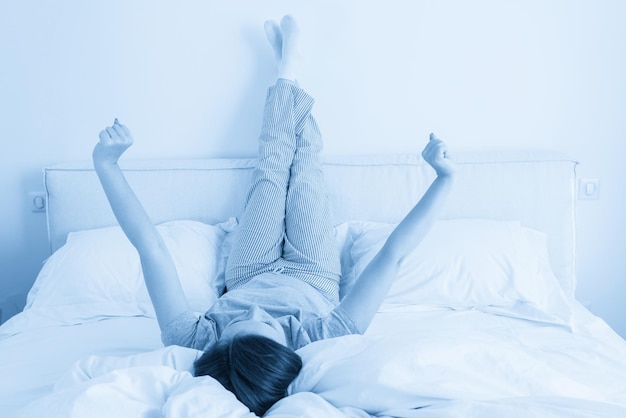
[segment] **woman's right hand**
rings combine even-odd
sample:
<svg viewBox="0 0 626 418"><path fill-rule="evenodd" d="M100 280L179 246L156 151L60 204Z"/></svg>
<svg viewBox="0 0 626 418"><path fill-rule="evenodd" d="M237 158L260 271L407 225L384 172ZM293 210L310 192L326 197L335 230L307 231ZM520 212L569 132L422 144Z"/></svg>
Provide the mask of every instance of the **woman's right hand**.
<svg viewBox="0 0 626 418"><path fill-rule="evenodd" d="M99 141L94 148L92 156L93 158L94 164L103 165L113 165L117 163L120 157L133 143L132 135L126 126L119 123L119 122L116 118L113 125L102 130L99 135Z"/></svg>

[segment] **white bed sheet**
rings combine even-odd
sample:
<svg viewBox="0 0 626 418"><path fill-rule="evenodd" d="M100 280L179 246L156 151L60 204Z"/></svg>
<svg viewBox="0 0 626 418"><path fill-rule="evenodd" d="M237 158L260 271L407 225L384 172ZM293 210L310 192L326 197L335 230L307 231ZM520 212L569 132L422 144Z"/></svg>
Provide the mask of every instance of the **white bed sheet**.
<svg viewBox="0 0 626 418"><path fill-rule="evenodd" d="M292 386L293 394L277 404L266 416L273 418L301 416L350 417L440 417L449 416L494 417L624 417L626 412L626 343L602 321L576 304L576 333L559 326L487 314L476 311L460 311L414 306L387 306L379 313L365 336L349 336L314 343L300 350L306 366ZM90 417L174 416L178 418L210 416L252 417L247 410L210 377L194 378L189 374L191 356L175 352L167 358L159 354L158 327L153 319L137 317L100 320L77 326L39 326L36 315L19 325L24 331L0 341L3 375L12 377L1 381L0 415L4 417L84 417L87 410L92 410ZM75 367L72 374L72 363L90 354L97 355ZM18 407L31 401L35 401L18 415ZM53 390L53 385L64 374L66 378ZM127 356L134 353L152 353L136 356L132 361ZM13 334L10 324L0 330Z"/></svg>
<svg viewBox="0 0 626 418"><path fill-rule="evenodd" d="M119 317L70 326L64 325L55 325L54 319L44 314L21 313L0 327L0 395L0 417L12 417L18 408L50 392L54 383L79 359L90 354L111 355L123 355L152 350L162 347L157 323L154 319L139 317Z"/></svg>

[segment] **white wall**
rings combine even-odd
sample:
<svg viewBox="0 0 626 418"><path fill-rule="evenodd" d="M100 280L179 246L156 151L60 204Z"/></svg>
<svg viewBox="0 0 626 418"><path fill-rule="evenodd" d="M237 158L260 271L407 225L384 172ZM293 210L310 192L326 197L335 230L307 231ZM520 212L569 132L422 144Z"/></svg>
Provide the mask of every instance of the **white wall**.
<svg viewBox="0 0 626 418"><path fill-rule="evenodd" d="M42 190L41 167L62 161L88 159L100 129L117 117L132 128L136 143L127 158L254 156L265 88L273 79L272 54L261 31L263 21L292 11L302 23L305 65L301 81L317 99L316 115L326 136L326 154L353 154L419 152L431 130L446 140L453 149L505 148L554 148L580 161L579 175L602 179L600 200L579 202L579 298L626 337L626 322L621 298L626 294L626 184L622 168L626 137L626 2L619 0L496 0L366 1L360 0L272 1L161 1L3 0L0 4L0 121L3 149L0 153L0 302L6 317L19 307L47 254L45 216L29 212L27 192Z"/></svg>

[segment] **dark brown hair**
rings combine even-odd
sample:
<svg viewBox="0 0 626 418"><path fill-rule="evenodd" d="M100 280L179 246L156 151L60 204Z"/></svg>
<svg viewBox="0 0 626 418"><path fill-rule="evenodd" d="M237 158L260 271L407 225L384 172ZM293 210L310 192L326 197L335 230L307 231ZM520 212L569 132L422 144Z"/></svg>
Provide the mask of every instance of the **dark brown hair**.
<svg viewBox="0 0 626 418"><path fill-rule="evenodd" d="M286 396L288 386L295 379L302 367L302 361L299 355L292 350L268 338L256 335L246 335L224 342L220 342L210 350L204 353L194 364L195 376L209 375L218 381L228 390L235 394L237 398L253 412L261 417L276 402Z"/></svg>

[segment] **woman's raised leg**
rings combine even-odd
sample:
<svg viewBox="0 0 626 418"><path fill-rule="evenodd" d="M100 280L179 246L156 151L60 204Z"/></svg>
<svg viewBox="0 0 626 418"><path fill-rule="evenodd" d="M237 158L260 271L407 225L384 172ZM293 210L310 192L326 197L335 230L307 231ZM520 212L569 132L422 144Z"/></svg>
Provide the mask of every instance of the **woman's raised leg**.
<svg viewBox="0 0 626 418"><path fill-rule="evenodd" d="M319 156L323 145L319 128L313 116L308 114L303 127L296 135L296 149L293 160L286 204L286 237L283 252L287 267L287 273L303 280L312 285L333 302L339 302L339 281L341 272L339 252L333 234L331 219L330 204Z"/></svg>
<svg viewBox="0 0 626 418"><path fill-rule="evenodd" d="M254 172L245 210L239 221L239 225L234 238L226 270L226 289L232 289L241 285L256 275L273 270L276 266L275 262L282 257L285 232L285 206L291 166L296 148L296 133L301 131L313 105L313 99L295 85L295 75L297 64L297 26L292 17L286 16L279 25L271 21L266 22L265 29L269 40L277 55L279 66L279 77L275 85L269 88L266 100L262 126L259 142L259 162Z"/></svg>
<svg viewBox="0 0 626 418"><path fill-rule="evenodd" d="M312 105L312 99L299 91L293 84L279 80L275 85L269 88L265 108L262 128L259 140L259 154L258 165L254 171L245 209L239 220L239 224L233 240L226 271L226 281L227 289L236 288L256 275L270 271L274 268L273 263L282 256L285 231L285 205L290 174L290 169L295 151L295 126L301 124L302 115L308 114Z"/></svg>

